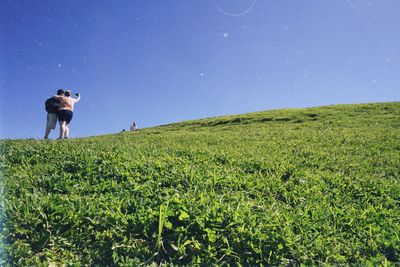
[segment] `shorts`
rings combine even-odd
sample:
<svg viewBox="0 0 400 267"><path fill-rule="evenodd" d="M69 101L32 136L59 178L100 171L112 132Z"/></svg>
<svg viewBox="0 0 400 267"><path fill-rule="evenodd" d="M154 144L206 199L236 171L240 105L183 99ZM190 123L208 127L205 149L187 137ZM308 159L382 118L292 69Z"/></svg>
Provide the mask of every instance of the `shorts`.
<svg viewBox="0 0 400 267"><path fill-rule="evenodd" d="M47 113L47 120L46 127L51 129L55 129L57 121L57 114L55 113Z"/></svg>
<svg viewBox="0 0 400 267"><path fill-rule="evenodd" d="M73 115L73 112L69 110L60 110L58 113L58 118L59 122L66 121L68 125L72 119Z"/></svg>

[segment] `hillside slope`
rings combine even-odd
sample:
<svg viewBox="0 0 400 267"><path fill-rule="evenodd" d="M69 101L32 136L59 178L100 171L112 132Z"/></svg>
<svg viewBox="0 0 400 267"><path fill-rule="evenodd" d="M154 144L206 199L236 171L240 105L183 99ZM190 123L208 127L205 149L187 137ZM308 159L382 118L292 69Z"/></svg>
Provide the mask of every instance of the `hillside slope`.
<svg viewBox="0 0 400 267"><path fill-rule="evenodd" d="M1 141L1 167L4 192L7 263L18 266L46 264L145 265L163 263L167 265L232 265L343 264L377 265L382 264L400 264L400 102L329 106L316 108L277 110L190 121L112 135L61 141L39 141L29 140Z"/></svg>

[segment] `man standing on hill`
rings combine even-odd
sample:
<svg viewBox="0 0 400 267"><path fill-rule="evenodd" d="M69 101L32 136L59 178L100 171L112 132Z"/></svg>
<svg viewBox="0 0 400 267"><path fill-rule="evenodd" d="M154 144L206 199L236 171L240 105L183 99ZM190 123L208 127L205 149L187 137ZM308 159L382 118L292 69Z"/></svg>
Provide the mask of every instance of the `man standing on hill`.
<svg viewBox="0 0 400 267"><path fill-rule="evenodd" d="M137 127L135 122L134 121L130 127L130 131L133 131L137 130Z"/></svg>
<svg viewBox="0 0 400 267"><path fill-rule="evenodd" d="M45 140L49 140L48 139L49 134L52 129L55 129L57 122L57 113L60 106L60 101L59 96L64 96L64 90L60 88L57 92L57 96L54 96L46 100L45 104L45 108L47 112L47 117L46 128L44 138Z"/></svg>

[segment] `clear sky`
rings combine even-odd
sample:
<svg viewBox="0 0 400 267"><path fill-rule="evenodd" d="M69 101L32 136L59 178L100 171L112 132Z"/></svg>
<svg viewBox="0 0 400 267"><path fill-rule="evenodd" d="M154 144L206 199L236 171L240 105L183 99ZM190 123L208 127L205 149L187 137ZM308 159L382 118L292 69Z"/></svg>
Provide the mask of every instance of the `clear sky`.
<svg viewBox="0 0 400 267"><path fill-rule="evenodd" d="M400 101L400 0L212 0L121 0L117 1L99 0L1 0L0 5L0 128L0 138L43 138L46 116L43 102L59 88L71 89L82 94L82 100L76 106L69 137L79 137L119 132L135 121L140 128L199 118L280 108L316 106L341 103ZM56 139L58 129L49 136Z"/></svg>

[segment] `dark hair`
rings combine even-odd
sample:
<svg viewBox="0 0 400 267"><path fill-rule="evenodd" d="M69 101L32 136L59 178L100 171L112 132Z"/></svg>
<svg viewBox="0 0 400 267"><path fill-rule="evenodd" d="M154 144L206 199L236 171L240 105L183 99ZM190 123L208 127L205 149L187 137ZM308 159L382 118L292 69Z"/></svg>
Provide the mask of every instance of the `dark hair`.
<svg viewBox="0 0 400 267"><path fill-rule="evenodd" d="M71 96L71 92L69 91L65 91L64 93L66 97L67 97Z"/></svg>
<svg viewBox="0 0 400 267"><path fill-rule="evenodd" d="M60 95L64 94L64 90L63 89L59 89L57 92L57 95Z"/></svg>

